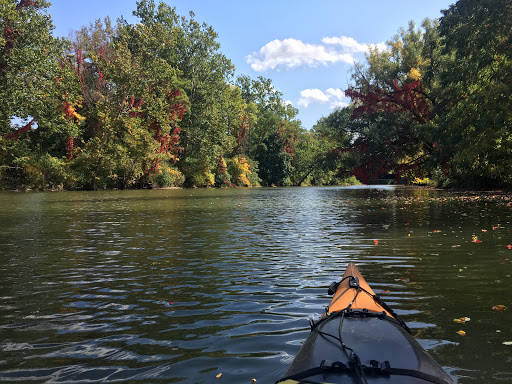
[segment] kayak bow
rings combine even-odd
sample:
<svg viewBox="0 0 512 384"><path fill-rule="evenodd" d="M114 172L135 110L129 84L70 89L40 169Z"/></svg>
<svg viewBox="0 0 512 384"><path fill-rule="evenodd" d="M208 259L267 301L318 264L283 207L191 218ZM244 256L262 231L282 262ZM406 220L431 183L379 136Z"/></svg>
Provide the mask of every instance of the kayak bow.
<svg viewBox="0 0 512 384"><path fill-rule="evenodd" d="M353 263L349 263L341 281L330 285L329 292L333 297L319 321L315 323L311 320L311 332L287 371L284 377L277 382L281 384L312 383L337 383L364 384L368 383L419 384L435 383L440 384L455 384L448 374L439 365L419 344L411 335L408 327L374 292Z"/></svg>

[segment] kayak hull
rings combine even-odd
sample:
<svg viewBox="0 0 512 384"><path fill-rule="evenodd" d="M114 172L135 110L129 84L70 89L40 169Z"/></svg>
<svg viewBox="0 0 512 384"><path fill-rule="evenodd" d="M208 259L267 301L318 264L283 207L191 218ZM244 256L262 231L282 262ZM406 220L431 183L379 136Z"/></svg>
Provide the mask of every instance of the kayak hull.
<svg viewBox="0 0 512 384"><path fill-rule="evenodd" d="M284 376L278 383L351 383L424 384L428 383L447 384L455 383L442 368L420 345L411 335L405 323L396 317L392 309L378 299L352 262L348 267L341 282L336 285L336 290L326 312L318 322L312 326L312 331L306 340Z"/></svg>
<svg viewBox="0 0 512 384"><path fill-rule="evenodd" d="M454 383L447 373L437 363L401 325L392 321L375 317L366 318L344 317L339 316L320 324L321 331L335 336L339 334L340 323L342 320L342 337L344 344L355 351L363 365L370 367L372 360L382 364L388 360L390 368L420 372L426 375L442 379L448 384ZM333 338L322 334L314 330L307 339L286 373L285 377L293 376L313 368L320 367L324 361L329 362L341 362L346 366L350 366L350 351L344 349L338 341ZM365 374L367 383L420 384L431 383L432 381L406 375L378 375L369 373ZM321 373L306 378L314 382L341 383L358 383L354 378L354 372L349 371L340 373L332 372Z"/></svg>

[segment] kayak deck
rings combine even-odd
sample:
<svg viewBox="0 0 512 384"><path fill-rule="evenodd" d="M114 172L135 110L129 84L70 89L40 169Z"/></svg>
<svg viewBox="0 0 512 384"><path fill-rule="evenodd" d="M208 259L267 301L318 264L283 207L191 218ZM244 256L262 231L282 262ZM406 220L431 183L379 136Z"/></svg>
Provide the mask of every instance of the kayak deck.
<svg viewBox="0 0 512 384"><path fill-rule="evenodd" d="M328 306L329 310L327 310L331 313L343 310L350 306L351 309L365 309L374 312L380 312L384 311L388 316L392 316L390 312L386 311L383 306L375 301L372 296L376 296L374 292L363 277L357 268L352 262L347 267L342 279L338 286L331 301ZM356 281L361 290L355 288L351 288L349 285Z"/></svg>
<svg viewBox="0 0 512 384"><path fill-rule="evenodd" d="M350 263L340 283L331 286L330 290L334 295L321 319L316 324L312 322L312 331L287 371L284 378L277 382L282 384L303 383L363 383L424 384L428 383L447 384L455 384L451 378L411 335L405 323L399 319L389 307L378 298L359 272L354 264Z"/></svg>

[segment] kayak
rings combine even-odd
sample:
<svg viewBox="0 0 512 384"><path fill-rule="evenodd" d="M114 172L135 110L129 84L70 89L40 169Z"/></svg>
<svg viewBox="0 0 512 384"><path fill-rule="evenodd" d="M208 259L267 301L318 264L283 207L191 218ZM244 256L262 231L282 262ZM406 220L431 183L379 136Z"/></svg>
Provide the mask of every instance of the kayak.
<svg viewBox="0 0 512 384"><path fill-rule="evenodd" d="M350 262L340 282L331 284L329 294L333 296L322 317L316 322L310 320L311 332L283 377L277 383L283 384L332 383L365 384L376 383L399 384L456 384L453 380L443 369L412 336L405 322L398 317L393 310L378 297L364 279L355 265Z"/></svg>

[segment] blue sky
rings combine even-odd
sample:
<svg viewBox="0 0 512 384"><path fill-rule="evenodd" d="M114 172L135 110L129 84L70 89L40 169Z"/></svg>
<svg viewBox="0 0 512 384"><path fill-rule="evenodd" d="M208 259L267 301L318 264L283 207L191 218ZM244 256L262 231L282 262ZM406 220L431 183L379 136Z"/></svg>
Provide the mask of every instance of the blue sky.
<svg viewBox="0 0 512 384"><path fill-rule="evenodd" d="M381 44L391 39L401 27L406 27L411 19L418 25L426 18L440 18L442 9L448 8L455 0L350 0L322 0L315 2L308 0L267 0L251 1L229 0L170 0L166 3L177 8L179 14L188 16L188 12L193 10L196 20L211 25L218 34L222 53L234 63L237 75L245 74L253 78L260 76L272 79L275 88L283 94L283 98L299 110L299 117L304 128L309 129L322 117L326 116L335 108L343 105L348 101L343 94L349 83L354 61L363 61L367 44ZM131 13L136 7L136 0L90 0L83 2L72 0L50 0L52 5L49 9L55 27L54 34L58 36L68 36L70 32L108 15L113 21L122 16L130 22L136 22Z"/></svg>

